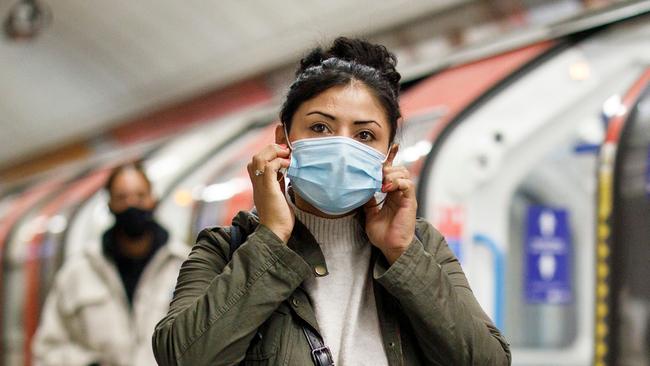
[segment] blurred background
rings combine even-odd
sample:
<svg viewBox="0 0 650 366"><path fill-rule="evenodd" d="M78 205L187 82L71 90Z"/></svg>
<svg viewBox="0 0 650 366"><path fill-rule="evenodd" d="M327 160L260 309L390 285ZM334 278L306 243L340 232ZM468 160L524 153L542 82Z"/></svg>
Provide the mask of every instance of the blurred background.
<svg viewBox="0 0 650 366"><path fill-rule="evenodd" d="M227 224L238 210L252 208L252 194L245 168L252 151L272 141L277 112L298 60L314 45L326 45L338 35L358 36L383 44L397 54L403 79L401 106L404 117L398 160L409 168L418 186L419 212L442 232L459 258L480 303L511 343L514 365L650 365L650 61L650 1L578 0L297 1L41 0L0 0L0 243L0 366L30 365L29 348L44 300L57 268L112 224L105 192L101 189L112 166L141 158L159 196L158 219L178 239L192 244L202 227Z"/></svg>

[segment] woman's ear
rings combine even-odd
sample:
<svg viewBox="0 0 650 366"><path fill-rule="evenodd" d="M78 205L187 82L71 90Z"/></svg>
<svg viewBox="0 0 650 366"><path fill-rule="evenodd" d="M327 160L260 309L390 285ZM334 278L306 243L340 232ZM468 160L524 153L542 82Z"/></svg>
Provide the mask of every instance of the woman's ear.
<svg viewBox="0 0 650 366"><path fill-rule="evenodd" d="M278 144L288 145L287 140L285 135L284 126L282 123L278 123L278 124L275 129L275 143Z"/></svg>

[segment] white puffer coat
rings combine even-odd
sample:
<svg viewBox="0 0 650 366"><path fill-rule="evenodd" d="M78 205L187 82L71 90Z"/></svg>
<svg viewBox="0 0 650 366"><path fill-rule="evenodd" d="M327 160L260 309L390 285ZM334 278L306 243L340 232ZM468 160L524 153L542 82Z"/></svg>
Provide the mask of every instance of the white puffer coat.
<svg viewBox="0 0 650 366"><path fill-rule="evenodd" d="M157 365L153 356L151 340L155 325L166 315L181 265L189 253L189 245L169 240L167 244L160 248L144 269L134 293L133 308L129 307L127 297L116 266L103 255L99 242L87 247L82 254L67 261L57 275L46 301L39 326L32 345L34 366L87 366L93 363L110 366L140 366Z"/></svg>

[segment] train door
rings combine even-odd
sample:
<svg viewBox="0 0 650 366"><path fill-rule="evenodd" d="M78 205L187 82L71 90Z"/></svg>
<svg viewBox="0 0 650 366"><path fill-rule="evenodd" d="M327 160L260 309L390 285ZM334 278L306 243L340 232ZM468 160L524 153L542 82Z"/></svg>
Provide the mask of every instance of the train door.
<svg viewBox="0 0 650 366"><path fill-rule="evenodd" d="M509 80L449 126L428 158L419 198L425 216L437 223L443 215L459 223L459 251L463 253L461 262L479 302L512 343L513 365L590 365L593 359L594 311L594 268L596 165L598 147L604 137L603 107L612 95L626 90L642 72L650 49L650 28L642 19L615 26L584 41L567 47Z"/></svg>
<svg viewBox="0 0 650 366"><path fill-rule="evenodd" d="M599 177L597 265L596 324L596 334L595 365L650 366L650 252L650 67L618 103L617 112L610 121L607 136L600 156Z"/></svg>

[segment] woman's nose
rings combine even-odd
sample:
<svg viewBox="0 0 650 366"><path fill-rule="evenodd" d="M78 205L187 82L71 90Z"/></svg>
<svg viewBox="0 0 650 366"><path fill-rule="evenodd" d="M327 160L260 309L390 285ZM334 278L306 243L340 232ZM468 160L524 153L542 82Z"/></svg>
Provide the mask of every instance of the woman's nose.
<svg viewBox="0 0 650 366"><path fill-rule="evenodd" d="M350 128L343 126L336 131L335 135L338 136L352 138L352 132Z"/></svg>

